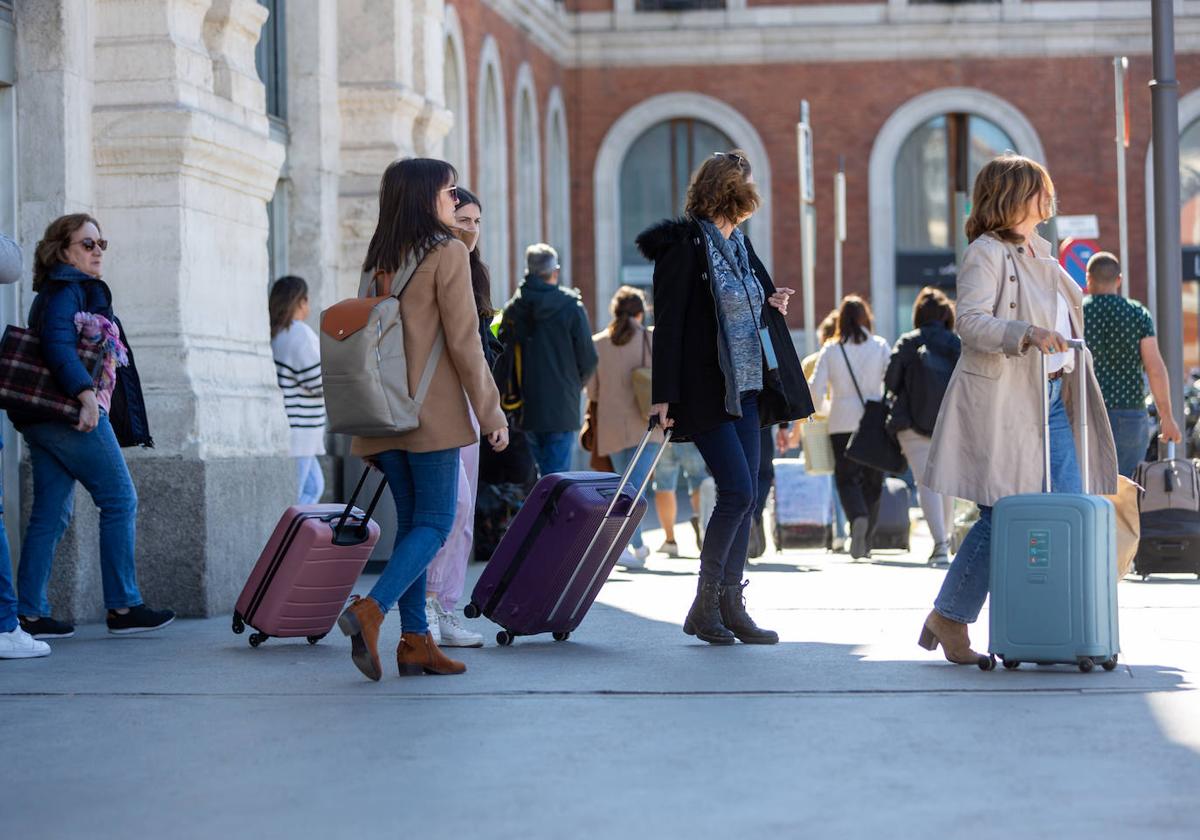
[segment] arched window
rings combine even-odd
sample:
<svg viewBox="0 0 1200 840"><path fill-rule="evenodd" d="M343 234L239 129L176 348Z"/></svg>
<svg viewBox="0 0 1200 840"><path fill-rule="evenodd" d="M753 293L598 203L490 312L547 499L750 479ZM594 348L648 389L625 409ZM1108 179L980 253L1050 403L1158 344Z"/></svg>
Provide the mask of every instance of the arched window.
<svg viewBox="0 0 1200 840"><path fill-rule="evenodd" d="M514 172L517 179L515 199L515 229L517 238L513 262L516 277L520 277L523 272L524 251L528 246L542 241L541 165L536 96L531 70L528 64L523 64L518 71L513 111L516 119Z"/></svg>
<svg viewBox="0 0 1200 840"><path fill-rule="evenodd" d="M975 177L989 160L1015 147L1013 140L995 124L979 116L957 113L937 116L922 124L908 136L897 155L894 172L896 288L894 325L897 334L911 329L911 308L921 287L936 284L953 296L956 273L956 257L966 245L964 227ZM881 325L881 330L890 330L893 324ZM877 319L886 317L884 312L876 312Z"/></svg>
<svg viewBox="0 0 1200 840"><path fill-rule="evenodd" d="M549 243L558 250L562 267L561 284L573 285L572 270L570 183L569 155L565 114L560 89L556 87L551 91L547 108L546 147L546 164L547 236Z"/></svg>
<svg viewBox="0 0 1200 840"><path fill-rule="evenodd" d="M620 176L621 259L620 284L650 288L653 268L638 251L635 242L637 235L648 226L666 217L682 214L691 173L714 151L726 151L734 145L728 136L712 125L696 119L673 119L654 126L642 134L630 147L622 164Z"/></svg>
<svg viewBox="0 0 1200 840"><path fill-rule="evenodd" d="M499 54L495 40L489 36L485 42L481 57L478 99L477 138L478 170L476 180L483 207L483 219L481 237L482 257L492 270L492 297L495 304L500 305L507 301L512 289L509 250L508 203L508 149L503 90L503 80Z"/></svg>
<svg viewBox="0 0 1200 840"><path fill-rule="evenodd" d="M462 36L457 14L452 6L447 6L445 12L445 32L443 79L446 108L453 114L453 124L444 141L444 157L458 169L460 182L474 190L470 177L469 124L469 110L466 85L467 77Z"/></svg>

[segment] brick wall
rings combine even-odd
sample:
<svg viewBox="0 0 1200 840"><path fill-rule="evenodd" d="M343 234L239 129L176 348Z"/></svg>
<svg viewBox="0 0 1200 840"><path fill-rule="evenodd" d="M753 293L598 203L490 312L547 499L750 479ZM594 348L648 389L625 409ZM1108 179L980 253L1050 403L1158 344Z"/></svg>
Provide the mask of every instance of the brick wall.
<svg viewBox="0 0 1200 840"><path fill-rule="evenodd" d="M833 210L832 177L838 154L846 155L848 240L845 252L845 290L869 293L868 162L877 133L895 110L913 97L942 87L979 87L1009 101L1024 113L1041 137L1063 214L1094 213L1100 217L1102 247L1117 250L1117 219L1111 59L1095 58L905 62L901 73L892 63L676 67L570 70L568 106L571 110L575 277L590 302L594 268L592 173L601 139L615 120L629 108L654 95L683 90L701 91L737 107L757 129L767 148L774 180L774 262L777 281L799 288L800 249L797 216L797 166L795 154L795 123L801 98L810 100L816 151L818 232L817 258L818 314L833 306L830 222ZM1128 274L1134 296L1144 297L1146 256L1144 167L1150 136L1149 56L1132 58L1130 67L1132 144L1128 154L1130 246ZM1177 62L1182 96L1200 75L1200 56L1180 55ZM802 322L799 305L788 316L795 326Z"/></svg>

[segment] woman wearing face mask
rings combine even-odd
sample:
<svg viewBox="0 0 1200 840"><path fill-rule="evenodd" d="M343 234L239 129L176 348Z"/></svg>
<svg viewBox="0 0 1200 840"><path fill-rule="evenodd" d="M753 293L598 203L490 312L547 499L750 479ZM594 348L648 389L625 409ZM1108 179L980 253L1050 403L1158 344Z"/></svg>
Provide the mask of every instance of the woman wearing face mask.
<svg viewBox="0 0 1200 840"><path fill-rule="evenodd" d="M353 663L368 679L379 680L383 674L377 646L383 619L392 606L399 606L402 633L396 656L400 675L464 673L466 665L446 657L432 637L425 613L427 568L450 534L455 518L461 448L477 440L480 426L492 447L501 451L508 442L507 424L477 336L478 312L472 292L469 253L454 235L457 172L445 161L419 158L396 161L387 168L381 180L378 223L362 269L374 279L365 291L386 289L402 269L416 266L400 298L409 386L414 391L441 333L445 345L420 408L418 428L394 436L354 437L351 453L366 459L384 473L396 505L398 526L393 552L380 578L367 596L355 599L339 618L339 628L351 638Z"/></svg>
<svg viewBox="0 0 1200 840"><path fill-rule="evenodd" d="M108 245L95 218L85 214L72 214L53 221L36 247L33 284L36 295L29 313L30 328L39 334L46 364L65 393L76 396L82 407L78 424L44 420L11 410L8 415L29 446L33 478L33 505L22 548L18 579L20 623L25 631L36 638L66 638L75 634L72 625L52 618L47 591L55 550L70 519L76 481L83 483L100 511L100 564L109 633L123 635L159 629L173 622L174 612L146 607L138 588L135 561L137 497L115 430L137 429L140 443L151 444L141 393L129 350L114 311L112 291L102 278L104 253ZM97 378L81 362L76 348L81 339L94 341L103 348L105 362ZM115 390L121 388L120 413L110 417Z"/></svg>
<svg viewBox="0 0 1200 840"><path fill-rule="evenodd" d="M684 624L683 631L712 644L775 644L777 633L758 627L745 608L742 575L746 561L760 459L760 428L809 416L814 408L784 318L792 289L777 289L749 240L739 229L761 203L744 151L717 152L697 169L688 188L685 218L660 222L638 235L637 245L643 255L654 263L653 308L656 318L652 376L653 414L679 438L695 442L717 485L717 502L705 534L698 591Z"/></svg>
<svg viewBox="0 0 1200 840"><path fill-rule="evenodd" d="M457 503L454 522L449 537L432 561L427 573L426 616L433 639L443 647L481 647L483 636L464 627L454 610L464 590L467 567L473 548L475 506L480 462L480 443L476 441L460 449ZM478 251L483 209L478 198L464 187L458 186L453 232L470 251L470 276L483 352L490 369L501 348L491 332L490 325L493 315L489 272ZM478 430L478 422L471 411L472 425Z"/></svg>

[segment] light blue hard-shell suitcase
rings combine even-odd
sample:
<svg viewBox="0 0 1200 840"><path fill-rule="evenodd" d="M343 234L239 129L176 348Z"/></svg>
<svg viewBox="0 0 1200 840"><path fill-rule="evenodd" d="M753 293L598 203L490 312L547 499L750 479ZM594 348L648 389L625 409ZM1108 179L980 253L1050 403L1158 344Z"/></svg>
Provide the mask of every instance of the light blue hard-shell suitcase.
<svg viewBox="0 0 1200 840"><path fill-rule="evenodd" d="M1023 663L1075 665L1087 673L1098 664L1110 671L1116 667L1119 650L1115 510L1107 499L1094 495L1050 494L1049 405L1043 395L1043 431L1046 493L1016 495L1001 499L993 508L990 579L990 657L980 659L980 667L991 671L998 656L1008 670ZM1068 343L1077 351L1077 373L1085 384L1088 354L1083 340L1073 340ZM1086 399L1079 399L1080 452L1088 452ZM1086 455L1080 463L1084 488L1089 487L1089 469ZM1047 357L1043 356L1043 371L1047 372Z"/></svg>

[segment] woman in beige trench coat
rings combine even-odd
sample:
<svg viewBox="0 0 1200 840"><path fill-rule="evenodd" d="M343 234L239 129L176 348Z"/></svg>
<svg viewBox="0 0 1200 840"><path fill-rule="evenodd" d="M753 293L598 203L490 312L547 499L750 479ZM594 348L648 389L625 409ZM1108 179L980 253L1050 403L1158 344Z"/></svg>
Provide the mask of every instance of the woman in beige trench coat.
<svg viewBox="0 0 1200 840"><path fill-rule="evenodd" d="M981 517L963 542L919 637L921 646L933 651L940 643L949 662L974 665L980 656L971 649L966 625L975 621L988 594L992 507L1002 496L1041 492L1044 478L1042 396L1038 389L1045 388L1050 407L1051 491L1081 493L1080 458L1090 460L1091 494L1115 494L1117 467L1115 447L1097 380L1089 363L1085 385L1090 435L1087 453L1079 451L1075 425L1081 380L1073 374L1075 359L1065 340L1084 336L1081 290L1053 258L1049 243L1036 234L1036 226L1054 213L1054 187L1045 168L1030 159L1008 153L986 164L976 180L971 215L967 222L968 245L957 280L958 331L962 339L962 353L952 377L938 417L923 483L937 492L977 502ZM1040 353L1048 355L1049 381L1045 380Z"/></svg>

